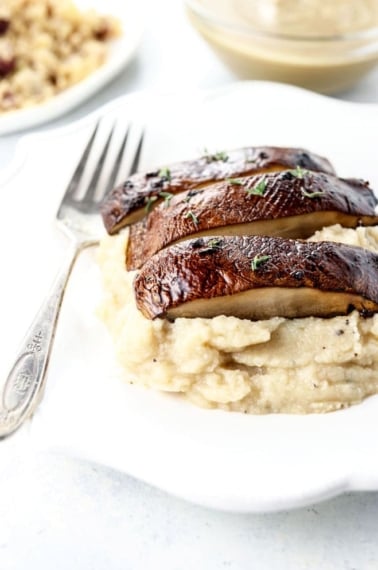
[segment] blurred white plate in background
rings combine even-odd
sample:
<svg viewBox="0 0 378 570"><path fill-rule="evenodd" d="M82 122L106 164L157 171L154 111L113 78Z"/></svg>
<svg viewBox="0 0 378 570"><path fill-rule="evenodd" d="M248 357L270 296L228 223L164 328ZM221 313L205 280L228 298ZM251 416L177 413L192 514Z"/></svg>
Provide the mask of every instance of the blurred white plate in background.
<svg viewBox="0 0 378 570"><path fill-rule="evenodd" d="M95 8L99 13L113 15L121 21L122 33L120 37L115 39L109 47L109 54L105 64L96 70L80 82L76 84L43 103L39 105L6 113L0 114L0 135L3 135L37 126L63 115L90 97L115 78L130 61L134 55L141 41L144 27L143 1L123 0L106 0L74 0L80 8Z"/></svg>

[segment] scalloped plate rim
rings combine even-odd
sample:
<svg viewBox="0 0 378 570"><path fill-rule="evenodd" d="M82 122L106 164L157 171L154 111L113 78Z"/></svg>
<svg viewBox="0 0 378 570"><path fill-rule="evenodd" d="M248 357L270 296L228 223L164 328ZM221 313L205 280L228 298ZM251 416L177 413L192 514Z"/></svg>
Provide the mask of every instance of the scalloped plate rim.
<svg viewBox="0 0 378 570"><path fill-rule="evenodd" d="M246 497L244 503L235 497L205 497L191 492L187 492L179 486L175 489L161 481L157 483L155 479L130 468L126 471L116 462L104 462L92 455L87 459L128 473L183 499L208 507L235 512L268 512L301 507L339 495L347 491L378 490L378 471L362 483L361 474L351 469L346 472L336 480L330 480L327 485L323 484L308 490L306 494L301 493L279 497L265 497L258 501L256 496ZM108 110L123 104L131 99L138 98L144 95L151 97L157 96L170 98L176 95L171 93L160 94L149 91L141 91L119 97L79 120L64 126L26 135L20 141L17 147L16 155L10 166L3 173L2 182L10 180L22 167L27 158L30 145L37 139L68 135L73 131L83 127ZM362 104L340 101L295 87L264 82L237 82L222 88L195 91L196 95L205 100L209 100L213 97L228 96L245 89L266 89L277 93L280 89L287 92L292 92L294 97L307 97L311 99L315 99L323 104L340 107L357 109L361 112L375 112L378 108L377 104ZM63 451L71 455L85 458L85 453L76 453L69 450L65 450L58 445L54 451ZM378 397L373 397L358 406L365 407L377 404Z"/></svg>

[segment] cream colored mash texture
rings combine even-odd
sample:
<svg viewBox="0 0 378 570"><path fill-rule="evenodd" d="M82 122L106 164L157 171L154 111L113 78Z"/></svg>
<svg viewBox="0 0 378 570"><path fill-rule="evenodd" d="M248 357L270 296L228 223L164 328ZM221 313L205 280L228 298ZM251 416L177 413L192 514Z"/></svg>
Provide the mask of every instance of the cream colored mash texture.
<svg viewBox="0 0 378 570"><path fill-rule="evenodd" d="M223 316L210 319L178 319L173 323L163 320L148 321L135 307L132 285L134 273L127 273L124 266L126 234L105 238L100 247L99 261L103 274L105 293L100 312L114 340L117 357L123 369L125 380L145 385L155 389L179 393L201 406L251 413L289 412L294 413L327 412L359 402L367 396L378 392L378 315L363 320L358 313L328 319L308 318L290 320L279 318L256 322ZM316 233L312 240L331 240L358 245L378 252L378 228L344 229L337 225Z"/></svg>

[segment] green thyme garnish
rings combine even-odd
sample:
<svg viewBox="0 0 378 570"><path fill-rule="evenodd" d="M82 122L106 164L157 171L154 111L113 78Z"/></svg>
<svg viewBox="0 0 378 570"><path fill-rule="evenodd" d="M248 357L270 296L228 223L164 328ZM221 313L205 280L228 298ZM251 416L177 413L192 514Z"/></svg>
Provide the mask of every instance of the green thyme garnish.
<svg viewBox="0 0 378 570"><path fill-rule="evenodd" d="M171 199L173 198L173 194L169 192L164 191L160 191L159 193L159 197L163 198L166 207L169 207Z"/></svg>
<svg viewBox="0 0 378 570"><path fill-rule="evenodd" d="M205 148L204 151L204 155L207 162L214 162L218 161L227 162L229 158L228 154L223 151L216 152L212 154Z"/></svg>
<svg viewBox="0 0 378 570"><path fill-rule="evenodd" d="M167 180L171 180L171 172L169 168L161 168L158 173L158 176Z"/></svg>
<svg viewBox="0 0 378 570"><path fill-rule="evenodd" d="M146 197L145 200L145 209L146 213L149 213L151 209L153 204L158 198L157 196L153 196L149 197Z"/></svg>
<svg viewBox="0 0 378 570"><path fill-rule="evenodd" d="M270 259L271 256L267 255L261 255L263 256L257 255L256 255L252 261L251 263L251 267L252 271L254 271L260 267L263 264Z"/></svg>
<svg viewBox="0 0 378 570"><path fill-rule="evenodd" d="M306 197L311 199L323 196L326 193L323 191L307 192L303 187L301 190L302 195Z"/></svg>
<svg viewBox="0 0 378 570"><path fill-rule="evenodd" d="M266 188L267 185L265 180L263 178L257 185L252 188L247 188L246 191L248 195L252 195L263 196L265 192Z"/></svg>
<svg viewBox="0 0 378 570"><path fill-rule="evenodd" d="M207 242L206 246L213 249L219 249L221 246L221 240L217 238L212 238Z"/></svg>
<svg viewBox="0 0 378 570"><path fill-rule="evenodd" d="M297 166L296 169L288 171L292 174L292 175L296 177L296 178L303 179L304 177L308 172L308 170L303 169L299 166Z"/></svg>
<svg viewBox="0 0 378 570"><path fill-rule="evenodd" d="M223 151L219 151L221 152L216 152L216 153L212 155L212 160L215 161L220 161L224 162L228 161L229 156Z"/></svg>
<svg viewBox="0 0 378 570"><path fill-rule="evenodd" d="M192 210L189 210L185 215L184 217L187 218L191 218L193 222L196 226L199 224L199 221L197 217Z"/></svg>
<svg viewBox="0 0 378 570"><path fill-rule="evenodd" d="M243 179L237 178L229 178L231 179L226 179L226 182L229 184L238 185L242 186L246 183L245 182Z"/></svg>

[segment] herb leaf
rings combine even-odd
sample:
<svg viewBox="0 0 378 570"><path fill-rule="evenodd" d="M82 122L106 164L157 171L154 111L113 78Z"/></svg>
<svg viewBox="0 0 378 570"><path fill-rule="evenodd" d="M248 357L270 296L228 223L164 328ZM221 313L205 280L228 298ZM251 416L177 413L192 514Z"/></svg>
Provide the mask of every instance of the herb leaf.
<svg viewBox="0 0 378 570"><path fill-rule="evenodd" d="M292 175L296 177L296 178L303 179L304 177L309 171L301 168L300 166L297 166L296 169L288 171L292 174Z"/></svg>
<svg viewBox="0 0 378 570"><path fill-rule="evenodd" d="M207 162L214 162L218 161L227 162L229 158L228 154L223 151L219 151L212 154L205 148L204 151L204 155Z"/></svg>
<svg viewBox="0 0 378 570"><path fill-rule="evenodd" d="M237 178L229 178L231 179L226 179L226 182L229 184L244 186L245 182L243 179Z"/></svg>
<svg viewBox="0 0 378 570"><path fill-rule="evenodd" d="M169 192L164 191L160 191L159 193L159 197L163 198L165 203L165 207L169 207L171 199L173 198L173 194Z"/></svg>
<svg viewBox="0 0 378 570"><path fill-rule="evenodd" d="M323 191L307 192L303 187L301 190L302 195L306 197L311 199L323 196L326 193Z"/></svg>
<svg viewBox="0 0 378 570"><path fill-rule="evenodd" d="M221 247L221 239L217 238L212 238L206 243L207 247L214 249L220 249Z"/></svg>
<svg viewBox="0 0 378 570"><path fill-rule="evenodd" d="M255 256L251 263L251 267L252 271L254 271L260 267L260 266L271 258L271 256L267 255L255 255Z"/></svg>
<svg viewBox="0 0 378 570"><path fill-rule="evenodd" d="M217 161L221 161L225 162L228 160L229 156L223 151L219 152L216 152L214 155L214 159Z"/></svg>
<svg viewBox="0 0 378 570"><path fill-rule="evenodd" d="M266 188L267 185L265 180L263 178L257 185L252 188L250 188L246 189L247 194L250 195L254 195L263 196L265 192Z"/></svg>
<svg viewBox="0 0 378 570"><path fill-rule="evenodd" d="M191 218L193 222L196 226L199 224L199 221L197 217L192 210L189 210L185 215L184 217L187 218Z"/></svg>
<svg viewBox="0 0 378 570"><path fill-rule="evenodd" d="M153 204L158 198L157 196L151 196L145 198L145 209L146 213L149 213Z"/></svg>
<svg viewBox="0 0 378 570"><path fill-rule="evenodd" d="M161 168L158 173L158 176L162 178L164 178L169 181L170 179L171 181L171 173L170 169L165 167L166 168Z"/></svg>

